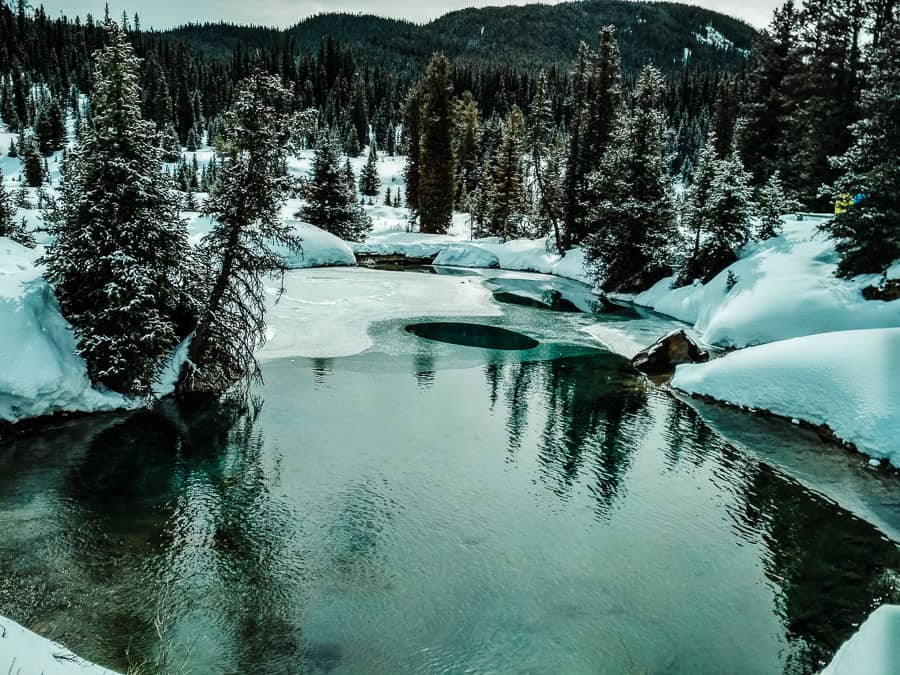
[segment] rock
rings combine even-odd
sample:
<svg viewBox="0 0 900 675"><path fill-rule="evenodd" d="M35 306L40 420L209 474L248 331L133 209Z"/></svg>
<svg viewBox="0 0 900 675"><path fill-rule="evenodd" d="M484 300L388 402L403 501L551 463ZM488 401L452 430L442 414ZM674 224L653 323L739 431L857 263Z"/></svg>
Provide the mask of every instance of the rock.
<svg viewBox="0 0 900 675"><path fill-rule="evenodd" d="M632 365L639 371L648 375L670 375L674 373L676 366L680 364L705 362L709 360L709 353L701 348L682 328L668 334L646 349L638 353L632 360Z"/></svg>
<svg viewBox="0 0 900 675"><path fill-rule="evenodd" d="M900 279L892 279L884 282L878 286L870 286L863 289L862 294L866 300L877 300L889 302L900 299Z"/></svg>
<svg viewBox="0 0 900 675"><path fill-rule="evenodd" d="M640 318L640 314L633 307L617 303L609 298L606 294L601 291L596 293L598 303L597 312L605 314L611 314L620 316L624 318Z"/></svg>

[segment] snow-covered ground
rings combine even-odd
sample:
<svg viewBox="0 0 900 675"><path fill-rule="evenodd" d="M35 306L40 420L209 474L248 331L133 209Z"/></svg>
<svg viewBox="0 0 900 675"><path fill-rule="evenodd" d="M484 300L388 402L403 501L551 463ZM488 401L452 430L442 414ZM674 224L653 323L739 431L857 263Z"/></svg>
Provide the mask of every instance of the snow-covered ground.
<svg viewBox="0 0 900 675"><path fill-rule="evenodd" d="M839 437L874 458L886 459L900 469L900 327L896 328L842 331L826 333L780 341L737 351L705 364L691 364L678 367L671 385L687 393L704 395L752 409L764 409L782 416L818 425L825 424Z"/></svg>
<svg viewBox="0 0 900 675"><path fill-rule="evenodd" d="M75 655L63 646L46 639L3 617L0 617L0 672L12 675L116 675L114 672L88 662Z"/></svg>
<svg viewBox="0 0 900 675"><path fill-rule="evenodd" d="M858 631L840 648L829 665L822 671L821 675L897 675L900 671L900 605L883 605L874 611L860 627Z"/></svg>
<svg viewBox="0 0 900 675"><path fill-rule="evenodd" d="M833 242L817 229L826 217L808 217L785 219L784 231L781 236L748 247L742 258L707 283L672 289L672 279L664 279L650 289L631 298L634 302L693 325L704 341L715 345L738 348L807 335L842 330L900 326L900 300L891 302L867 301L861 295L862 289L878 282L878 275L867 275L844 281L834 275L839 260ZM737 281L729 292L727 285L730 272ZM900 276L900 266L894 266L891 272Z"/></svg>

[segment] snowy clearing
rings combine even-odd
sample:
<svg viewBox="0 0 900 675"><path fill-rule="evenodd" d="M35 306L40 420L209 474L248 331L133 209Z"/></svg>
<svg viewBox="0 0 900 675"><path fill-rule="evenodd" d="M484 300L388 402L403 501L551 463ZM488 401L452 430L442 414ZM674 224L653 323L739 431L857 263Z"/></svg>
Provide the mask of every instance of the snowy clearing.
<svg viewBox="0 0 900 675"><path fill-rule="evenodd" d="M883 605L874 611L847 642L842 645L829 665L822 671L821 675L896 675L900 670L900 613L900 605Z"/></svg>
<svg viewBox="0 0 900 675"><path fill-rule="evenodd" d="M703 395L744 407L767 410L781 416L804 421L815 425L826 424L837 436L871 457L888 460L896 467L900 467L900 328L834 332L792 339L744 349L704 364L679 365L671 385L687 393Z"/></svg>
<svg viewBox="0 0 900 675"><path fill-rule="evenodd" d="M878 282L878 275L866 275L848 281L835 277L838 258L833 242L816 230L827 218L821 217L785 220L783 235L749 247L742 258L707 283L671 289L672 279L664 279L648 290L631 298L634 302L691 324L706 343L727 347L743 347L812 334L843 330L900 326L900 302L866 301L861 294L862 289ZM729 272L735 276L736 283L729 293L727 286Z"/></svg>
<svg viewBox="0 0 900 675"><path fill-rule="evenodd" d="M0 671L12 675L116 675L115 672L90 663L80 658L64 647L32 632L5 617L0 617Z"/></svg>

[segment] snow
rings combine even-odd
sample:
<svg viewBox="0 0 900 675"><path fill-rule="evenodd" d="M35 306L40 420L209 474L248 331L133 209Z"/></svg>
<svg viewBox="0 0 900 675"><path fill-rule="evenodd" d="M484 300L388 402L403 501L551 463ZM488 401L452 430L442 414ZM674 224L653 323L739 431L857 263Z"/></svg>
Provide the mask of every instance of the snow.
<svg viewBox="0 0 900 675"><path fill-rule="evenodd" d="M277 287L268 288L269 301L267 309L268 341L259 354L261 361L293 356L320 357L339 357L360 353L373 345L368 333L370 325L379 320L431 316L451 317L474 316L495 316L501 313L479 277L467 277L379 272L362 268L346 269L299 270L286 273L284 280L284 293L279 296Z"/></svg>
<svg viewBox="0 0 900 675"><path fill-rule="evenodd" d="M60 314L54 295L35 265L36 252L21 246L6 238L0 238L0 361L4 366L0 371L0 419L15 422L23 419L67 411L90 412L112 410L127 406L127 400L119 394L98 391L91 386L83 360L75 355L76 342L70 326Z"/></svg>
<svg viewBox="0 0 900 675"><path fill-rule="evenodd" d="M296 220L288 216L284 219L302 239L303 252L293 252L275 247L276 252L284 255L288 267L292 269L327 266L356 265L356 258L349 244L334 235L308 223ZM188 223L189 241L195 246L212 228L216 221L206 215L194 214L185 214Z"/></svg>
<svg viewBox="0 0 900 675"><path fill-rule="evenodd" d="M672 278L662 280L649 290L634 297L633 302L692 324L705 343L728 347L742 347L830 331L900 326L900 300L891 302L865 301L861 294L863 287L878 283L879 275L865 275L848 281L835 277L838 258L833 242L817 230L825 218L806 218L802 220L786 219L782 235L748 248L743 257L705 285L699 283L672 290ZM738 281L729 293L726 284L730 271Z"/></svg>
<svg viewBox="0 0 900 675"><path fill-rule="evenodd" d="M0 671L12 675L117 675L112 671L90 663L78 657L64 647L41 637L8 619L0 617Z"/></svg>
<svg viewBox="0 0 900 675"><path fill-rule="evenodd" d="M744 407L766 410L787 418L795 418L815 425L826 424L837 436L873 458L886 459L900 469L900 327L832 332L780 341L737 351L705 364L691 364L678 366L671 385L687 393L704 395Z"/></svg>
<svg viewBox="0 0 900 675"><path fill-rule="evenodd" d="M896 675L900 670L900 605L883 605L874 611L860 627L858 631L840 648L829 665L822 671L821 675Z"/></svg>
<svg viewBox="0 0 900 675"><path fill-rule="evenodd" d="M734 48L734 43L715 28L710 23L700 30L703 32L694 32L693 36L699 44L705 44L724 51L729 51Z"/></svg>
<svg viewBox="0 0 900 675"><path fill-rule="evenodd" d="M451 228L451 234L440 235L390 230L373 233L365 242L354 246L355 252L383 255L401 255L413 258L437 257L433 264L466 267L497 267L506 270L551 274L590 284L590 279L585 269L583 254L579 248L573 248L563 256L549 252L546 239L522 239L503 242L497 238L486 238L464 241L462 233Z"/></svg>
<svg viewBox="0 0 900 675"><path fill-rule="evenodd" d="M500 263L497 255L480 246L464 243L453 243L443 248L435 259L433 264L441 266L452 266L482 268L500 268Z"/></svg>

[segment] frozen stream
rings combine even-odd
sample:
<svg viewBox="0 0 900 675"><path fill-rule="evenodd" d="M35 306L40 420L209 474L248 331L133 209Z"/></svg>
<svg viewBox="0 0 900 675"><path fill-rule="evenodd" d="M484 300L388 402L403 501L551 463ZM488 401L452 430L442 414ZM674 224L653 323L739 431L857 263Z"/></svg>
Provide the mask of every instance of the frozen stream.
<svg viewBox="0 0 900 675"><path fill-rule="evenodd" d="M0 613L66 645L85 658L118 670L167 658L197 673L603 673L768 674L817 672L878 602L897 599L898 549L882 532L788 476L816 481L832 469L817 465L816 452L835 452L787 424L736 422L723 413L709 426L693 408L635 376L626 360L602 348L589 333L636 342L671 325L657 317L613 320L599 327L594 316L491 301L498 289L542 298L542 285L565 282L504 273L450 276L328 269L292 273L272 317L272 341L263 353L265 384L255 389L252 404L186 408L167 400L155 410L74 420L0 445ZM450 319L495 326L539 341L512 341L497 349L450 344L420 336L406 326ZM900 506L886 502L878 513L889 529L899 521ZM7 668L0 639L0 673Z"/></svg>

